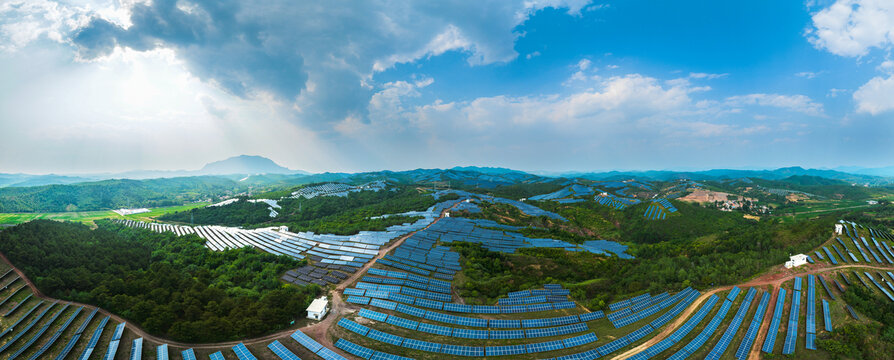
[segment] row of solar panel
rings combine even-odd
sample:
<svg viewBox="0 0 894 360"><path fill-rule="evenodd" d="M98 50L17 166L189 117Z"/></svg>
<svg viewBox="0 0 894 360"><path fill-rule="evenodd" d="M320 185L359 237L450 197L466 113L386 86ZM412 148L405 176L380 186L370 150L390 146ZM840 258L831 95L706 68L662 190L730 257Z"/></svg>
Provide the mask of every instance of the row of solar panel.
<svg viewBox="0 0 894 360"><path fill-rule="evenodd" d="M604 317L601 311L587 313L583 314L549 318L529 319L516 320L508 319L485 319L464 317L425 310L408 305L395 303L390 301L375 299L371 299L366 305L368 305L404 313L413 316L443 323L458 325L462 326L500 328L500 329L511 328L529 328L565 325L580 322L586 322L595 320ZM356 296L350 296L349 299L354 298Z"/></svg>
<svg viewBox="0 0 894 360"><path fill-rule="evenodd" d="M629 308L633 313L629 316L618 319L616 318L612 323L616 328L623 327L649 317L670 306L689 295L690 292L695 291L691 288L687 288L671 297L666 293L660 294L652 298L648 301L643 301L633 305Z"/></svg>
<svg viewBox="0 0 894 360"><path fill-rule="evenodd" d="M348 330L377 341L411 349L457 356L477 357L528 354L559 350L584 345L599 340L593 333L589 333L569 338L544 342L503 346L484 347L444 344L419 340L410 338L406 338L372 329L347 319L343 318L339 320L338 325Z"/></svg>
<svg viewBox="0 0 894 360"><path fill-rule="evenodd" d="M731 342L743 323L746 315L757 292L757 290L753 287L748 290L743 301L740 305L733 319L728 326L721 337L706 357L706 359L719 360L729 346Z"/></svg>
<svg viewBox="0 0 894 360"><path fill-rule="evenodd" d="M685 359L703 346L719 327L722 321L725 317L739 293L739 287L735 287L730 292L719 310L700 333L684 347L672 355L669 359Z"/></svg>
<svg viewBox="0 0 894 360"><path fill-rule="evenodd" d="M389 277L397 279L407 280L423 284L436 286L449 289L451 286L451 282L429 278L409 273L397 271L393 271L375 268L370 268L367 274Z"/></svg>
<svg viewBox="0 0 894 360"><path fill-rule="evenodd" d="M412 330L452 337L472 339L515 339L532 338L565 335L588 330L589 328L585 322L576 322L561 326L519 330L477 330L461 328L445 327L420 322L378 312L362 308L358 315L362 317L377 321ZM571 322L576 320L569 319Z"/></svg>
<svg viewBox="0 0 894 360"><path fill-rule="evenodd" d="M673 332L670 336L641 352L630 357L631 360L640 360L649 359L658 355L671 347L680 341L694 329L714 307L719 299L716 295L711 295L693 316L688 319L683 325Z"/></svg>
<svg viewBox="0 0 894 360"><path fill-rule="evenodd" d="M575 303L571 301L525 305L503 306L467 305L432 300L410 296L413 291L406 291L407 287L399 290L404 294L386 290L392 290L386 285L364 284L358 283L358 288L346 289L346 294L350 295L346 301L357 304L367 305L374 299L386 299L432 309L463 313L490 314L503 314L536 312L553 310L568 309L576 307Z"/></svg>

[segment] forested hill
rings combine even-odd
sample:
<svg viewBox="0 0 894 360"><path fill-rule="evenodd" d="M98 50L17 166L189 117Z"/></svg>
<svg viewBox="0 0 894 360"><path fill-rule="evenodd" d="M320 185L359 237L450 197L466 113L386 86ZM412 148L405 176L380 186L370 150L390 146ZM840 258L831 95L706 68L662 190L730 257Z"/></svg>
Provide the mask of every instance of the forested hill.
<svg viewBox="0 0 894 360"><path fill-rule="evenodd" d="M282 287L278 277L287 270L300 266L305 262L284 256L278 256L248 248L213 251L203 246L204 240L194 235L179 237L172 233L156 233L143 229L128 228L108 221L98 222L99 228L94 231L83 225L45 220L36 220L0 232L0 250L32 279L41 291L51 297L93 304L123 317L153 334L184 342L219 342L255 337L288 327L290 322L299 316L321 289L315 285L304 287Z"/></svg>
<svg viewBox="0 0 894 360"><path fill-rule="evenodd" d="M126 207L153 207L177 205L214 196L231 195L240 189L241 185L236 181L222 177L202 176L198 177L168 178L145 180L111 180L65 185L51 185L31 187L20 187L0 188L0 212L52 212L105 210Z"/></svg>

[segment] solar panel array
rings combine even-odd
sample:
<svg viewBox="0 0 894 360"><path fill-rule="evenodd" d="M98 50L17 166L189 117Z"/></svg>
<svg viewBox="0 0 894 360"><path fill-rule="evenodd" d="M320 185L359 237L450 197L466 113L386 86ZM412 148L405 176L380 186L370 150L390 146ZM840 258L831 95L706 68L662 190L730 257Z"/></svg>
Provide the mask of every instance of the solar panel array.
<svg viewBox="0 0 894 360"><path fill-rule="evenodd" d="M687 297L689 293L695 291L691 288L687 288L671 297L666 293L661 294L646 301L640 302L629 307L632 313L628 316L621 318L609 319L616 328L622 327L639 321L653 315Z"/></svg>
<svg viewBox="0 0 894 360"><path fill-rule="evenodd" d="M598 204L612 207L618 210L622 210L628 206L637 204L641 202L639 199L629 198L616 196L608 193L597 195L593 198Z"/></svg>
<svg viewBox="0 0 894 360"><path fill-rule="evenodd" d="M157 360L169 360L168 348L168 344L163 344L157 346L156 356Z"/></svg>
<svg viewBox="0 0 894 360"><path fill-rule="evenodd" d="M257 358L247 349L243 343L239 343L231 348L240 360L257 360Z"/></svg>
<svg viewBox="0 0 894 360"><path fill-rule="evenodd" d="M296 330L290 337L303 346L311 352L319 356L325 360L347 360L342 356L323 346L299 330Z"/></svg>
<svg viewBox="0 0 894 360"><path fill-rule="evenodd" d="M52 346L55 342L70 325L73 321L80 313L84 307L78 307L60 327L47 342L38 349L28 360L33 360L37 359ZM61 314L61 310L59 313Z"/></svg>
<svg viewBox="0 0 894 360"><path fill-rule="evenodd" d="M767 333L762 349L763 352L768 353L772 353L778 333L778 331L781 320L783 309L785 303L786 289L779 289L779 292L777 296L777 300L774 307L774 311L770 326Z"/></svg>
<svg viewBox="0 0 894 360"><path fill-rule="evenodd" d="M816 301L815 294L815 276L811 274L808 274L808 290L807 299L806 330L806 349L812 350L816 350L815 342L816 338L816 316L815 305Z"/></svg>
<svg viewBox="0 0 894 360"><path fill-rule="evenodd" d="M138 360L142 359L143 337L137 338L132 340L131 350L129 360Z"/></svg>
<svg viewBox="0 0 894 360"><path fill-rule="evenodd" d="M790 315L788 323L785 341L783 347L783 354L792 354L794 351L797 338L799 313L801 300L801 293L800 278L795 278L795 283L796 285L793 292L792 302L790 310Z"/></svg>
<svg viewBox="0 0 894 360"><path fill-rule="evenodd" d="M717 329L729 310L732 306L733 302L739 293L738 287L734 287L725 300L718 311L701 332L685 346L672 355L669 359L684 359L691 355L705 344Z"/></svg>
<svg viewBox="0 0 894 360"><path fill-rule="evenodd" d="M744 299L731 322L720 339L705 359L720 359L720 358L726 350L741 326L753 300L756 293L756 289L752 287L748 291Z"/></svg>
<svg viewBox="0 0 894 360"><path fill-rule="evenodd" d="M630 357L631 360L640 360L649 359L660 354L680 341L685 337L703 320L716 304L719 299L716 295L711 295L699 309L696 313L689 318L686 322L669 336L656 344L651 346L645 350Z"/></svg>
<svg viewBox="0 0 894 360"><path fill-rule="evenodd" d="M268 349L272 352L278 357L283 360L301 360L297 355L292 352L278 341L279 340L274 340L273 342L267 345Z"/></svg>
<svg viewBox="0 0 894 360"><path fill-rule="evenodd" d="M824 318L824 326L826 331L831 332L833 331L830 309L828 301L827 302L824 298L822 301L823 312Z"/></svg>
<svg viewBox="0 0 894 360"><path fill-rule="evenodd" d="M32 337L9 357L11 359L15 359L24 352L40 338L46 331L55 320L68 308L70 304L65 304L59 311L55 312L53 316L39 329L37 331Z"/></svg>
<svg viewBox="0 0 894 360"><path fill-rule="evenodd" d="M192 348L181 351L181 356L183 360L195 360L197 359L194 351L191 349Z"/></svg>
<svg viewBox="0 0 894 360"><path fill-rule="evenodd" d="M891 295L893 294L883 287L881 285L872 275L867 272L864 272L864 275L868 278L869 278L871 282L875 284L878 289L891 301L894 302L894 296Z"/></svg>
<svg viewBox="0 0 894 360"><path fill-rule="evenodd" d="M643 216L647 219L652 220L665 219L667 214L662 207L656 204L650 204L646 210Z"/></svg>
<svg viewBox="0 0 894 360"><path fill-rule="evenodd" d="M125 321L117 325L115 329L109 344L105 355L103 358L107 360L114 360L117 350L119 346L120 340L123 334L126 325Z"/></svg>
<svg viewBox="0 0 894 360"><path fill-rule="evenodd" d="M87 360L90 356L94 350L107 323L111 316L108 316L101 320L99 326L94 331L85 349L84 349L79 357L80 360Z"/></svg>

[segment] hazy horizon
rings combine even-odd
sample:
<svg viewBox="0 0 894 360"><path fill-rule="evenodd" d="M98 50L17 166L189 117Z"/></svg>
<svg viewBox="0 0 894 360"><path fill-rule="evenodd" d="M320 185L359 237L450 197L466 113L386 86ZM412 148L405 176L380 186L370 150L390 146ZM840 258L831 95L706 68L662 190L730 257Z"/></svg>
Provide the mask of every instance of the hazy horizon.
<svg viewBox="0 0 894 360"><path fill-rule="evenodd" d="M12 1L0 5L0 173L55 174L117 173L136 170L195 170L207 163L242 154L259 154L291 169L318 173L486 166L537 172L686 169L772 169L791 166L822 169L892 166L894 125L894 5L875 1L736 2L601 2L582 0L453 2L370 2L320 5L309 2L255 1L240 2L73 0Z"/></svg>

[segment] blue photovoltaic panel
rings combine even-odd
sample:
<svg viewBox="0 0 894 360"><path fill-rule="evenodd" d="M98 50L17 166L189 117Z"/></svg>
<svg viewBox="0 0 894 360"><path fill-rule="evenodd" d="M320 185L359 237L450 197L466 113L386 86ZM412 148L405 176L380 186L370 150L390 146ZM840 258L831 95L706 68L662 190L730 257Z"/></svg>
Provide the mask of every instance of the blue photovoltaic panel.
<svg viewBox="0 0 894 360"><path fill-rule="evenodd" d="M761 300L757 308L747 331L735 355L737 359L742 360L746 358L753 344L765 316L770 298L770 294L765 292L762 296Z"/></svg>
<svg viewBox="0 0 894 360"><path fill-rule="evenodd" d="M402 346L407 348L424 351L431 352L440 352L442 344L413 339L407 338L404 342Z"/></svg>
<svg viewBox="0 0 894 360"><path fill-rule="evenodd" d="M297 330L290 336L297 342L312 352L317 353L323 346L299 330Z"/></svg>
<svg viewBox="0 0 894 360"><path fill-rule="evenodd" d="M240 343L232 347L232 349L236 355L240 360L257 360L257 358L247 349L243 343Z"/></svg>
<svg viewBox="0 0 894 360"><path fill-rule="evenodd" d="M551 319L522 319L521 322L522 327L527 328L542 327L546 327L551 325L552 323Z"/></svg>
<svg viewBox="0 0 894 360"><path fill-rule="evenodd" d="M586 334L564 339L563 340L565 348L568 348L587 344L592 343L598 341L597 336L593 333L586 333Z"/></svg>
<svg viewBox="0 0 894 360"><path fill-rule="evenodd" d="M395 310L397 306L397 303L391 301L378 299L371 299L369 303L370 306L373 306L382 308L390 310Z"/></svg>
<svg viewBox="0 0 894 360"><path fill-rule="evenodd" d="M389 316L386 322L389 324L405 328L412 330L416 330L419 326L419 322L402 318L395 316Z"/></svg>
<svg viewBox="0 0 894 360"><path fill-rule="evenodd" d="M209 355L210 360L225 360L225 358L220 351L219 351Z"/></svg>
<svg viewBox="0 0 894 360"><path fill-rule="evenodd" d="M273 342L267 345L268 349L281 359L284 360L301 360L300 358L288 349L277 340L274 340Z"/></svg>
<svg viewBox="0 0 894 360"><path fill-rule="evenodd" d="M629 345L629 343L625 337L622 337L615 340L597 348L597 351L604 356L606 356L617 350Z"/></svg>
<svg viewBox="0 0 894 360"><path fill-rule="evenodd" d="M438 335L449 336L452 334L452 328L443 326L430 324L426 323L420 323L417 331L429 333Z"/></svg>
<svg viewBox="0 0 894 360"><path fill-rule="evenodd" d="M600 310L601 311L592 312L579 315L582 322L583 321L590 321L602 318L604 317L604 313Z"/></svg>
<svg viewBox="0 0 894 360"><path fill-rule="evenodd" d="M495 346L489 346L485 348L485 352L487 356L497 356L514 355L525 354L527 353L525 344L519 344L517 345Z"/></svg>
<svg viewBox="0 0 894 360"><path fill-rule="evenodd" d="M795 344L797 339L798 325L798 319L800 307L800 291L795 290L793 293L793 297L785 342L783 346L783 354L791 354L794 352Z"/></svg>
<svg viewBox="0 0 894 360"><path fill-rule="evenodd" d="M762 348L762 351L768 353L772 353L778 332L785 300L786 290L780 288L777 296L777 300L775 304L774 311L770 326L766 335L765 341Z"/></svg>
<svg viewBox="0 0 894 360"><path fill-rule="evenodd" d="M452 345L446 344L441 346L441 353L452 355L460 356L477 357L484 357L484 347L476 347L457 345Z"/></svg>
<svg viewBox="0 0 894 360"><path fill-rule="evenodd" d="M373 320L383 322L381 321L386 321L389 315L382 313L366 309L361 309L358 313L359 316L367 318Z"/></svg>
<svg viewBox="0 0 894 360"><path fill-rule="evenodd" d="M421 309L411 306L403 304L398 304L394 310L403 313L421 318L425 316L426 312L425 310Z"/></svg>
<svg viewBox="0 0 894 360"><path fill-rule="evenodd" d="M168 360L169 358L168 349L168 345L167 344L164 344L157 346L157 357L156 355L157 360Z"/></svg>
<svg viewBox="0 0 894 360"><path fill-rule="evenodd" d="M829 306L829 303L824 299L823 298L822 303L824 318L824 322L825 330L829 332L833 331Z"/></svg>
<svg viewBox="0 0 894 360"><path fill-rule="evenodd" d="M335 346L349 353L364 359L370 359L374 352L374 351L370 349L353 343L341 338L336 341Z"/></svg>
<svg viewBox="0 0 894 360"><path fill-rule="evenodd" d="M194 352L193 349L188 349L181 351L181 356L183 360L196 360L196 357Z"/></svg>
<svg viewBox="0 0 894 360"><path fill-rule="evenodd" d="M520 320L495 319L490 319L492 320L488 320L488 326L492 328L520 328L521 324Z"/></svg>
<svg viewBox="0 0 894 360"><path fill-rule="evenodd" d="M361 335L366 336L370 329L367 327L345 318L341 318L337 324L349 330L357 333Z"/></svg>
<svg viewBox="0 0 894 360"><path fill-rule="evenodd" d="M488 330L475 330L459 328L455 328L452 333L453 337L461 338L476 339L488 339Z"/></svg>
<svg viewBox="0 0 894 360"><path fill-rule="evenodd" d="M366 336L374 340L386 343L397 346L401 345L403 341L403 337L398 336L373 329L370 329Z"/></svg>
<svg viewBox="0 0 894 360"><path fill-rule="evenodd" d="M744 320L746 314L750 306L756 292L756 288L750 288L733 319L719 340L706 358L716 360L720 358L726 350L741 326Z"/></svg>
<svg viewBox="0 0 894 360"><path fill-rule="evenodd" d="M553 351L557 350L564 349L565 346L562 340L556 340L552 341L527 344L527 353L536 353L540 352Z"/></svg>
<svg viewBox="0 0 894 360"><path fill-rule="evenodd" d="M525 338L525 334L524 330L489 330L489 339L521 339Z"/></svg>
<svg viewBox="0 0 894 360"><path fill-rule="evenodd" d="M346 295L363 296L366 290L357 288L347 288L342 292Z"/></svg>

